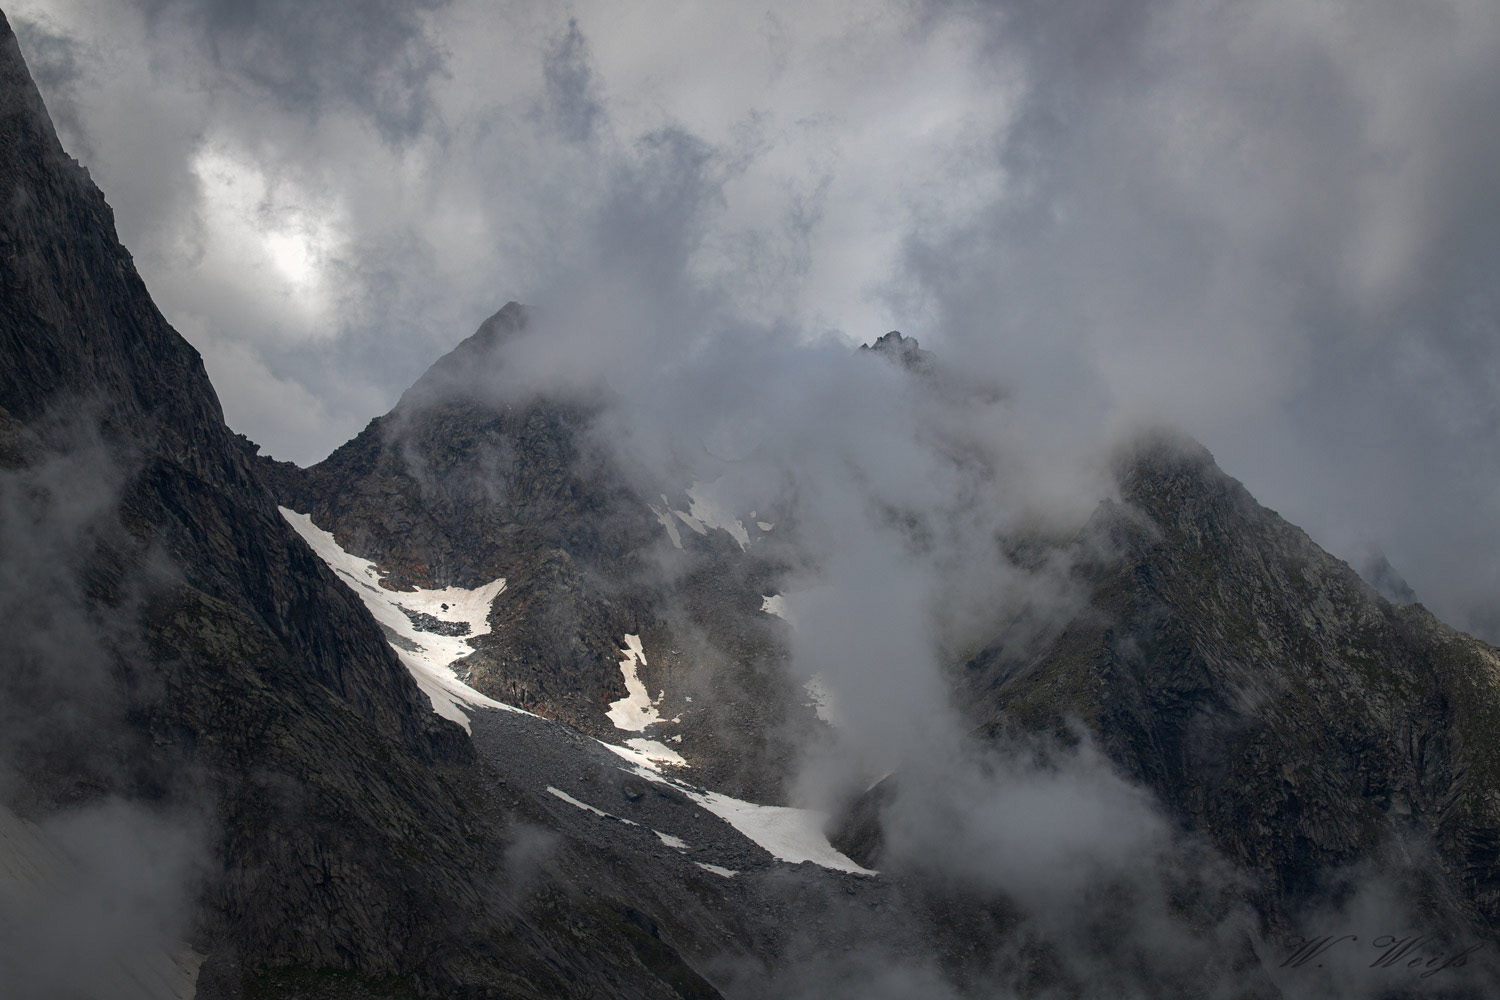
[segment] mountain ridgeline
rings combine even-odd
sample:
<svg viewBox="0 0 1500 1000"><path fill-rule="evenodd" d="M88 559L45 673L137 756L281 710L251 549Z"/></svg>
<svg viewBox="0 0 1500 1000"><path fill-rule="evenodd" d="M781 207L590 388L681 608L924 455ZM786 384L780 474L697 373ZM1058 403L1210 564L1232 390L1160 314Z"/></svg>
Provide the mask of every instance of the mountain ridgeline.
<svg viewBox="0 0 1500 1000"><path fill-rule="evenodd" d="M119 855L132 893L118 897L81 887L77 914L57 904L63 890L31 877L36 861L6 838L0 904L0 979L8 996L193 996L251 996L710 996L704 986L635 910L543 875L525 902L514 898L506 851L526 807L497 800L498 777L480 764L462 729L437 717L360 601L287 526L242 440L227 428L200 358L159 313L114 231L112 213L85 171L62 150L8 23L0 16L0 467L0 563L10 643L0 674L0 792L32 842L71 822L92 824L96 849L77 859L85 868ZM122 925L160 920L158 947L179 955L187 992L142 983L130 971L139 939L86 932L116 908ZM150 883L154 844L129 859L121 809L131 822L169 824L193 859L164 886ZM181 910L136 912L135 900L182 896ZM61 914L40 948L25 948L47 913ZM57 954L55 940L74 940L73 954Z"/></svg>
<svg viewBox="0 0 1500 1000"><path fill-rule="evenodd" d="M594 429L602 409L587 400L501 394L494 373L531 319L513 302L488 319L352 440L309 469L273 460L228 428L199 356L157 310L118 237L102 194L59 144L9 26L0 16L0 595L11 638L0 677L0 975L11 995L234 998L936 996L1096 997L1484 996L1496 984L1492 942L1500 926L1500 653L1432 617L1386 564L1378 591L1252 497L1194 442L1158 433L1117 457L1118 492L1071 541L991 540L1020 566L1058 558L1080 598L1063 617L1035 622L1023 608L996 608L986 636L944 673L978 760L1034 747L1038 761L1088 746L1161 817L1174 846L1209 863L1179 867L1146 931L1128 879L1093 887L1067 921L979 880L955 879L901 851L888 833L921 792L899 771L860 793L827 825L789 804L804 750L830 738L831 724L788 673L788 626L772 605L795 561L795 528L717 509L696 482L642 491ZM1320 933L1371 885L1395 887L1400 911L1445 948L1482 945L1441 979L1391 978L1342 986L1288 974L1278 942ZM912 340L893 331L868 349L927 392L975 392ZM465 645L451 669L461 711L442 718L410 659L432 635ZM133 887L124 895L36 874L43 853ZM465 623L441 617L477 591L489 603ZM136 970L147 950L173 973L150 981ZM37 943L73 939L84 962Z"/></svg>
<svg viewBox="0 0 1500 1000"><path fill-rule="evenodd" d="M1043 642L1008 642L1005 633L962 668L960 685L989 735L1016 726L1061 730L1069 719L1081 721L1126 773L1148 785L1186 827L1207 837L1230 858L1255 874L1262 912L1283 915L1323 890L1332 873L1380 858L1400 870L1403 857L1419 870L1426 905L1491 934L1500 924L1500 795L1500 658L1493 647L1447 627L1419 605L1392 605L1347 566L1253 498L1192 442L1160 441L1144 447L1120 467L1121 502L1102 505L1088 531L1110 539L1111 560L1081 566L1091 594L1086 608Z"/></svg>

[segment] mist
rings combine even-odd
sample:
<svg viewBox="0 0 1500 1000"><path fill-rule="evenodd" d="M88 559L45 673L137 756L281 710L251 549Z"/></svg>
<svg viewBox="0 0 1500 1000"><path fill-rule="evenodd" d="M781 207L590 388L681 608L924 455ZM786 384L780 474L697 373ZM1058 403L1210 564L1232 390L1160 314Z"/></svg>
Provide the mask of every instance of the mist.
<svg viewBox="0 0 1500 1000"><path fill-rule="evenodd" d="M175 775L179 787L162 790L141 749L129 715L152 689L148 681L127 684L128 663L145 661L145 638L140 623L142 601L161 565L133 565L123 550L118 508L131 456L103 445L90 424L98 408L83 400L34 423L52 449L29 429L11 422L0 445L0 613L8 624L6 653L0 671L0 979L15 997L90 995L132 997L190 988L197 960L187 946L200 885L207 869L210 824L184 772Z"/></svg>

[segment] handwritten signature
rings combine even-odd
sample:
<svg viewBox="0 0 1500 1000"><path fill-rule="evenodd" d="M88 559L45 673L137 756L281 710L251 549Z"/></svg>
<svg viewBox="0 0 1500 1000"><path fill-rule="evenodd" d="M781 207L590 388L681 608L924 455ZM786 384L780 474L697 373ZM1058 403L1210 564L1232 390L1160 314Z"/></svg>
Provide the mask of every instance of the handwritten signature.
<svg viewBox="0 0 1500 1000"><path fill-rule="evenodd" d="M1468 957L1480 949L1478 943L1458 951L1448 951L1439 947L1430 935L1409 935L1401 938L1394 935L1378 935L1368 942L1378 953L1368 968L1389 968L1424 969L1419 978L1426 979L1446 970L1461 968L1467 963ZM1289 953L1280 968L1300 968L1310 965L1321 967L1320 959L1336 948L1358 947L1360 940L1359 935L1348 934L1337 936L1330 935L1295 938L1288 944Z"/></svg>

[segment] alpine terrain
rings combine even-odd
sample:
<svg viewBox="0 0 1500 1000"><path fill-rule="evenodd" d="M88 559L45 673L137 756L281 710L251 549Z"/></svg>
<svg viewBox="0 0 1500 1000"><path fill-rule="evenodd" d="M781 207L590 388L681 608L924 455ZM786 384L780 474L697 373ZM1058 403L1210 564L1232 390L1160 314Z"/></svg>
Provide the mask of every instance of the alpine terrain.
<svg viewBox="0 0 1500 1000"><path fill-rule="evenodd" d="M1093 515L1061 534L1017 520L960 539L965 558L1012 583L993 592L965 585L963 628L935 639L942 732L876 771L848 764L854 728L839 707L862 693L801 672L829 549L805 501L817 484L790 476L775 505L744 506L726 478L701 477L690 459L666 480L621 450L608 397L515 384L511 351L546 320L512 301L497 310L354 438L308 469L273 459L227 426L200 357L155 307L89 174L62 149L8 24L0 17L0 603L0 994L19 998L796 997L1480 997L1500 994L1500 651L1437 621L1383 559L1370 584L1254 498L1190 438L1155 430L1121 443ZM895 331L839 362L922 413L995 405L1000 397ZM911 565L947 550L938 516L891 502L874 516ZM939 420L938 461L989 482L961 431ZM834 658L859 659L862 637L830 630Z"/></svg>

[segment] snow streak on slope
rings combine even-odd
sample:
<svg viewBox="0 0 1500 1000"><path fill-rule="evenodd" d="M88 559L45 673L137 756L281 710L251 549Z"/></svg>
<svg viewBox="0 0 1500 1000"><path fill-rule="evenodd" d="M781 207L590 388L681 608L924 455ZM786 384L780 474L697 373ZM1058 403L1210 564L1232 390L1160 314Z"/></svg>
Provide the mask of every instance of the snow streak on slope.
<svg viewBox="0 0 1500 1000"><path fill-rule="evenodd" d="M733 518L728 514L725 502L718 494L715 488L719 480L706 484L695 482L685 490L689 500L689 510L683 511L672 509L665 494L661 495L664 506L649 505L654 515L667 531L675 548L682 549L681 535L674 521L674 517L697 534L706 536L711 529L723 530L732 536L742 550L748 549L751 537L742 520ZM768 522L756 522L761 531L768 532L775 526ZM751 512L750 519L755 520L755 512Z"/></svg>
<svg viewBox="0 0 1500 1000"><path fill-rule="evenodd" d="M638 668L647 663L639 635L627 634L620 664L627 692L625 697L612 702L606 714L617 729L628 732L643 732L648 727L667 721L677 722L681 719L664 720L657 710L661 695L653 702L643 682L638 675ZM686 767L688 763L680 754L658 741L638 737L626 740L627 744L650 761Z"/></svg>
<svg viewBox="0 0 1500 1000"><path fill-rule="evenodd" d="M603 818L617 821L625 825L638 826L636 822L604 811L581 801L550 785L545 788L550 794L575 807Z"/></svg>
<svg viewBox="0 0 1500 1000"><path fill-rule="evenodd" d="M408 612L431 616L447 624L467 626L469 638L489 633L488 616L492 602L506 588L504 577L472 590L451 587L438 590L395 591L384 588L374 563L343 551L331 534L313 524L309 516L281 507L282 515L325 563L359 595L377 622L383 627L391 644L439 715L470 729L468 716L461 706L488 707L512 711L523 711L487 697L460 681L449 665L473 653L466 637L440 635L418 629Z"/></svg>
<svg viewBox="0 0 1500 1000"><path fill-rule="evenodd" d="M604 744L607 748L633 764L627 770L647 780L673 787L704 808L727 822L778 860L793 864L807 861L830 869L864 875L875 875L879 872L864 868L834 849L823 832L829 816L816 810L754 804L715 792L703 790L663 775L649 758L628 748Z"/></svg>

